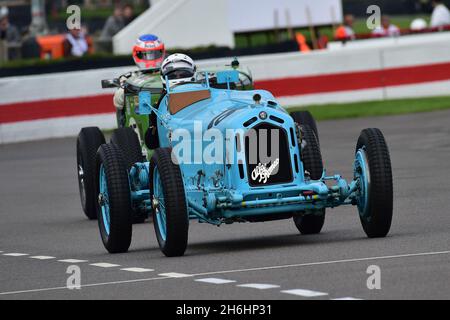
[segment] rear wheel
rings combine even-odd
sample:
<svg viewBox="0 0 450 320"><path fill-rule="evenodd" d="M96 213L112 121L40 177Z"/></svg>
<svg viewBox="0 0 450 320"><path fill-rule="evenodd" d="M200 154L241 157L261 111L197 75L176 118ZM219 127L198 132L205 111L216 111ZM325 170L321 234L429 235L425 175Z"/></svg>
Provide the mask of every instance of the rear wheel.
<svg viewBox="0 0 450 320"><path fill-rule="evenodd" d="M325 209L320 209L322 210L317 210L312 213L296 216L294 216L294 222L296 226L300 233L305 235L318 234L320 233L323 227L325 220Z"/></svg>
<svg viewBox="0 0 450 320"><path fill-rule="evenodd" d="M354 165L355 177L359 182L359 192L357 202L360 218L363 228L368 237L372 238L385 237L389 232L391 225L393 213L393 190L392 171L389 150L382 132L378 129L366 129L362 131L357 143L356 150L355 167Z"/></svg>
<svg viewBox="0 0 450 320"><path fill-rule="evenodd" d="M187 248L189 220L186 202L184 186L181 173L179 166L173 163L171 157L171 149L167 148L156 149L150 163L150 187L153 210L153 216L154 226L157 238L161 251L168 257L182 256Z"/></svg>
<svg viewBox="0 0 450 320"><path fill-rule="evenodd" d="M307 143L301 152L302 160L305 171L305 175L309 175L312 180L317 180L321 179L323 172L323 163L320 149L314 131L307 125L300 126L303 134L303 139ZM298 230L303 234L317 234L321 232L325 219L325 209L319 209L309 213L301 212L297 213L294 217L294 222Z"/></svg>
<svg viewBox="0 0 450 320"><path fill-rule="evenodd" d="M320 146L319 132L318 131L317 124L314 118L310 112L308 111L296 111L298 112L293 112L290 114L291 116L298 125L305 126L309 126L313 131L317 139L318 145Z"/></svg>
<svg viewBox="0 0 450 320"><path fill-rule="evenodd" d="M130 190L127 169L120 150L113 144L106 144L101 146L98 152L96 161L97 175L96 193L98 196L97 208L100 233L104 245L108 252L113 253L122 253L128 251L132 237L132 216Z"/></svg>
<svg viewBox="0 0 450 320"><path fill-rule="evenodd" d="M136 163L141 163L145 160L142 153L141 143L140 142L137 134L132 128L128 127L125 127L114 130L111 139L111 143L116 144L122 152L124 160L128 170ZM147 212L134 212L133 217L133 223L144 223L148 216Z"/></svg>
<svg viewBox="0 0 450 320"><path fill-rule="evenodd" d="M78 136L77 143L77 172L80 198L82 207L85 214L89 219L93 220L97 219L96 204L97 199L94 191L95 179L95 164L97 151L101 145L105 143L105 138L99 128L95 127L88 127L81 130Z"/></svg>
<svg viewBox="0 0 450 320"><path fill-rule="evenodd" d="M114 130L111 139L111 143L112 143L119 147L120 150L122 150L125 163L128 169L136 163L144 161L141 144L137 135L135 131L132 128L126 127Z"/></svg>
<svg viewBox="0 0 450 320"><path fill-rule="evenodd" d="M317 138L312 128L307 125L299 127L303 135L302 139L306 142L305 146L303 148L300 153L302 161L304 166L305 174L309 176L312 180L318 180L322 178L323 172L323 162L320 148L318 144Z"/></svg>

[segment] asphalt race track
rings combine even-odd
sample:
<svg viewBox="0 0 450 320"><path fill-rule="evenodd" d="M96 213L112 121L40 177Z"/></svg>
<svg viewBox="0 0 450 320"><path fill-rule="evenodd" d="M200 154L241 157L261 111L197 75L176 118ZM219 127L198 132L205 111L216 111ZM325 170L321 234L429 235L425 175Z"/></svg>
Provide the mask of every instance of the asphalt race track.
<svg viewBox="0 0 450 320"><path fill-rule="evenodd" d="M350 179L356 138L364 127L379 127L384 132L390 148L394 171L395 199L394 219L390 235L384 239L366 239L355 208L345 207L329 211L322 235L300 236L292 220L216 227L191 223L189 245L185 256L180 258L165 258L159 250L152 225L148 223L134 226L133 242L128 254L111 255L106 252L101 242L96 222L86 220L80 206L76 176L75 139L66 139L0 146L0 218L0 299L256 299L444 299L450 298L450 111L390 117L320 122L319 126L323 156L329 174L338 172ZM73 265L81 267L81 290L66 289L67 268ZM366 269L372 265L379 266L381 271L381 289L368 290Z"/></svg>

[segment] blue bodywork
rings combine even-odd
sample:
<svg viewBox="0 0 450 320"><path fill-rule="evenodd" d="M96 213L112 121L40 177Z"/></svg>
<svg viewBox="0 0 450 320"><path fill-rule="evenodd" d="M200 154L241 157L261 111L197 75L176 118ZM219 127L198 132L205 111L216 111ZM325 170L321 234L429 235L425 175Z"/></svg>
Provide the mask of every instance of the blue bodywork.
<svg viewBox="0 0 450 320"><path fill-rule="evenodd" d="M326 176L325 171L318 181L311 180L304 170L301 152L301 133L291 117L277 102L271 93L264 90L242 91L230 90L230 84L236 75L231 71L217 74L218 82L226 84L224 89L211 89L207 73L202 81L177 86L169 91L157 107L148 105L151 98L149 93L142 93L140 97L139 112L143 114L156 113L158 134L160 147L175 148L184 139L177 139L177 129L182 128L193 137L191 154L194 163L180 163L189 214L189 218L217 225L226 223L250 221L256 217L259 221L285 217L291 213L312 214L320 209L352 204L358 206L361 215L364 215L368 195L369 181L366 156L364 149L357 152L354 167L354 180L348 182L339 175ZM252 174L246 165L245 146L244 138L248 130L262 124L280 128L286 136L288 148L288 155L283 166L289 165L292 175L290 181L274 184L252 186L250 179ZM154 178L154 196L161 196L160 179L158 171L149 175L149 163L136 163L129 172L130 187L133 206L150 211L152 204L149 187L149 176ZM211 142L205 141L202 135L213 129L222 133L227 147L222 150L222 163L205 163L202 159L201 151L206 150ZM194 95L200 92L206 93L210 97L193 103L174 113L170 109L171 96L179 94ZM165 225L165 211L160 209L155 223ZM227 136L226 131L231 129L240 132L234 137Z"/></svg>

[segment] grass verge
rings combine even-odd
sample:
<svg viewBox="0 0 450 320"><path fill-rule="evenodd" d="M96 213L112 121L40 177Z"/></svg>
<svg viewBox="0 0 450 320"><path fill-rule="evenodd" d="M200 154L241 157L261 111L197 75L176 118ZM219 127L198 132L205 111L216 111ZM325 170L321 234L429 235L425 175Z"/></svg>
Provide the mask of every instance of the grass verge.
<svg viewBox="0 0 450 320"><path fill-rule="evenodd" d="M325 120L351 118L394 115L435 111L440 110L450 109L450 96L443 96L441 97L405 99L380 101L362 102L343 104L336 104L318 105L302 107L293 107L289 108L289 112L301 110L309 110L317 120Z"/></svg>

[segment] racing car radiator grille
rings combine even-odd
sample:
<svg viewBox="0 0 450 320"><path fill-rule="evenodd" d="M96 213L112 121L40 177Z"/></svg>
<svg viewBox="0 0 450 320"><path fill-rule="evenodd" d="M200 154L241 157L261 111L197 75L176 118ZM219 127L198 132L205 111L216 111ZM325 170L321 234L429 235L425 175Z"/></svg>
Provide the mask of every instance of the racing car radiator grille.
<svg viewBox="0 0 450 320"><path fill-rule="evenodd" d="M293 178L291 159L289 149L289 140L286 132L283 128L275 126L269 123L261 123L249 130L245 137L245 150L248 178L250 186L255 187L292 182Z"/></svg>

